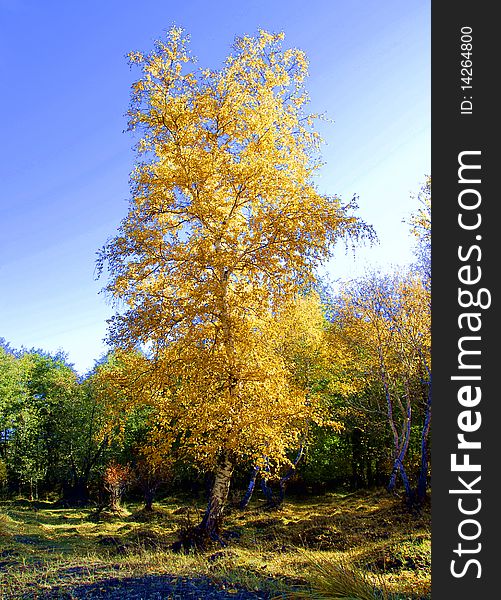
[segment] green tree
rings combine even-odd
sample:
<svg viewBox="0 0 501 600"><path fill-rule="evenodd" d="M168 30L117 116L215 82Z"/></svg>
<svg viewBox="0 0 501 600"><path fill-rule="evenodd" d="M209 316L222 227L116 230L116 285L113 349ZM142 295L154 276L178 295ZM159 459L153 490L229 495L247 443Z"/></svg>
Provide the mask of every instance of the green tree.
<svg viewBox="0 0 501 600"><path fill-rule="evenodd" d="M9 443L13 433L14 419L17 403L21 394L21 374L19 362L7 343L0 337L0 457L6 465Z"/></svg>
<svg viewBox="0 0 501 600"><path fill-rule="evenodd" d="M78 388L77 377L62 355L52 356L41 351L23 352L16 360L17 364L18 387L15 399L11 404L8 455L7 463L11 472L21 484L28 484L32 497L37 497L40 482L52 487L58 481L61 462L61 443L65 426L64 414L65 408L74 396Z"/></svg>
<svg viewBox="0 0 501 600"><path fill-rule="evenodd" d="M65 504L72 505L80 505L85 504L89 501L90 487L91 482L99 476L104 467L109 451L109 437L102 434L108 415L94 388L92 375L79 384L78 388L71 397L71 401L63 406L60 457L60 479L62 487L62 499Z"/></svg>

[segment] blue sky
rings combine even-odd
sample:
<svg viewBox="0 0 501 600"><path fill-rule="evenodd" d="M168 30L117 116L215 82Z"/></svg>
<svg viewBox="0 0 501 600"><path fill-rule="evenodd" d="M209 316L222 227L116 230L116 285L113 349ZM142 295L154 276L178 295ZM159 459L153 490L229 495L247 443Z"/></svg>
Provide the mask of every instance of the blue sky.
<svg viewBox="0 0 501 600"><path fill-rule="evenodd" d="M131 50L147 50L173 24L184 27L192 37L191 47L200 66L217 67L225 59L235 35L254 34L258 28L286 32L286 44L304 49L310 61L309 91L312 111L325 113L334 123L322 123L321 132L326 142L322 152L325 164L317 184L321 191L347 199L359 194L360 215L375 227L380 245L359 250L354 259L339 248L327 267L331 279L353 277L372 267L387 269L412 261L412 240L403 221L417 206L411 198L430 170L430 2L421 0L361 0L208 2L204 1L123 1L0 0L0 55L2 138L0 149L0 334L15 347L39 347L52 352L62 348L81 373L87 371L105 350L106 320L113 312L99 292L105 281L95 281L95 253L113 234L127 210L129 173L133 164L133 138L125 132L130 85L138 74L130 70L124 56Z"/></svg>

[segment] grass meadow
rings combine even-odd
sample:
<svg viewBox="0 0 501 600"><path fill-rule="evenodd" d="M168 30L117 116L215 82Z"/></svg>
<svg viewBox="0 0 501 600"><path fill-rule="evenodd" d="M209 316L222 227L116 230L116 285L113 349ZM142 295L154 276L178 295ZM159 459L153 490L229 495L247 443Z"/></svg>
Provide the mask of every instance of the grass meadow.
<svg viewBox="0 0 501 600"><path fill-rule="evenodd" d="M430 507L423 508L420 513L411 513L399 499L382 490L351 493L328 493L317 497L287 498L282 508L271 513L257 499L244 511L230 507L225 524L227 544L202 553L181 554L172 552L171 547L181 529L197 522L204 507L203 498L198 502L181 497L167 499L154 505L153 512L145 512L139 504L125 504L120 513L98 512L93 508L68 509L49 502L32 502L22 499L0 503L0 598L55 598L106 597L108 583L132 578L169 576L171 581L202 577L227 593L237 596L242 589L255 593L256 597L373 600L430 599ZM95 589L103 591L101 596L86 596L86 589Z"/></svg>

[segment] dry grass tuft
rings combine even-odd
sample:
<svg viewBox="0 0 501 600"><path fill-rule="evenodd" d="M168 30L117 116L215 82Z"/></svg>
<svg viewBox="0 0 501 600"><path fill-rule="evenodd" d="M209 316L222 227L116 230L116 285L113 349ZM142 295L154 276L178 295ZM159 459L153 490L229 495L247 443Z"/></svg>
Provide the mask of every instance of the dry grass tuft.
<svg viewBox="0 0 501 600"><path fill-rule="evenodd" d="M391 597L382 578L370 574L356 567L345 557L336 560L326 557L322 557L315 553L304 551L303 554L309 567L309 583L304 589L290 594L289 598L306 598L314 600L390 600Z"/></svg>

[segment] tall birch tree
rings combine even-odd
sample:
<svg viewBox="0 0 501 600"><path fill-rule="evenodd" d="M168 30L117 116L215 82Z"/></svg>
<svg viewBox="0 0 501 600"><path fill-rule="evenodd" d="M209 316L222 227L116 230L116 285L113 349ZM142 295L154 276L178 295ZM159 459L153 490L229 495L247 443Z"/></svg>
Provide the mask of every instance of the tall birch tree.
<svg viewBox="0 0 501 600"><path fill-rule="evenodd" d="M109 269L108 293L117 303L117 313L110 323L109 338L114 347L143 349L149 363L149 401L157 405L158 452L167 452L174 442L214 468L215 480L205 515L198 530L212 537L217 536L234 466L244 456L264 456L277 467L285 461L287 448L297 447L315 405L292 379L285 364L268 340L267 332L284 305L314 280L316 267L330 255L333 246L340 238L354 242L372 231L352 214L356 206L318 192L312 180L320 165L319 136L314 127L316 116L306 113L307 96L304 86L308 63L302 50L283 48L283 35L260 31L256 37L245 36L236 40L232 52L219 70L195 69L188 48L188 39L181 29L172 28L164 41L158 41L150 54L133 52L128 57L142 72L133 87L128 127L139 134L136 166L131 177L130 208L116 235L102 250L97 266Z"/></svg>

